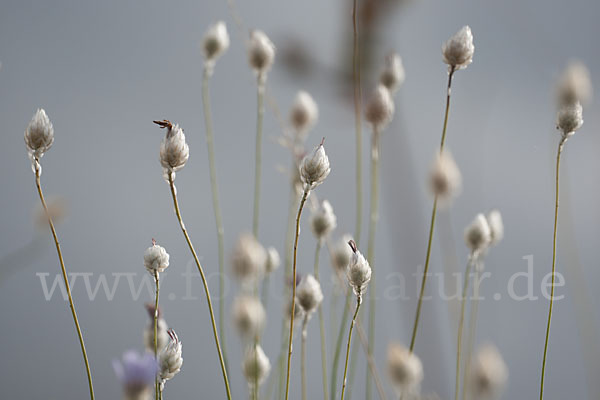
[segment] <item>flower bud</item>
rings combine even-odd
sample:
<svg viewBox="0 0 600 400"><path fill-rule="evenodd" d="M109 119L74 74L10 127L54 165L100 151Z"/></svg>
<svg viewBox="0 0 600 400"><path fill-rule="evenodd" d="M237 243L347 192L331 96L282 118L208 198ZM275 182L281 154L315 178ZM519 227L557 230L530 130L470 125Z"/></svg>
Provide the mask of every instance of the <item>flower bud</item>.
<svg viewBox="0 0 600 400"><path fill-rule="evenodd" d="M229 48L230 40L225 23L223 21L219 21L211 26L209 28L206 32L203 39L203 49L206 60L213 62L225 52Z"/></svg>
<svg viewBox="0 0 600 400"><path fill-rule="evenodd" d="M253 30L250 35L250 38L248 44L248 58L250 66L260 75L264 75L271 67L275 58L275 46L263 31L257 30Z"/></svg>
<svg viewBox="0 0 600 400"><path fill-rule="evenodd" d="M338 242L335 246L333 250L332 258L332 262L335 269L339 272L345 272L350 262L353 252L348 243L353 237L349 234L345 234Z"/></svg>
<svg viewBox="0 0 600 400"><path fill-rule="evenodd" d="M243 283L252 282L262 277L264 273L267 260L267 253L263 246L258 242L252 234L245 233L240 236L233 251L232 260L232 268L234 277Z"/></svg>
<svg viewBox="0 0 600 400"><path fill-rule="evenodd" d="M469 26L464 26L444 44L442 48L443 60L447 65L448 63L450 69L465 69L472 61L474 51L473 36Z"/></svg>
<svg viewBox="0 0 600 400"><path fill-rule="evenodd" d="M270 362L260 345L256 345L251 347L246 353L242 366L244 376L248 384L252 386L256 383L260 386L269 375L271 368Z"/></svg>
<svg viewBox="0 0 600 400"><path fill-rule="evenodd" d="M146 250L144 254L144 265L150 274L154 276L155 272L162 273L169 265L169 255L165 249L161 246L157 245L153 239L153 245Z"/></svg>
<svg viewBox="0 0 600 400"><path fill-rule="evenodd" d="M502 391L508 378L508 369L497 349L492 345L488 344L479 350L474 360L470 376L468 381L469 385L467 389L473 399L491 399L498 398Z"/></svg>
<svg viewBox="0 0 600 400"><path fill-rule="evenodd" d="M487 217L487 221L490 228L491 236L491 240L490 245L493 246L497 245L504 237L504 227L502 218L501 213L497 210L493 210L488 213Z"/></svg>
<svg viewBox="0 0 600 400"><path fill-rule="evenodd" d="M161 387L167 382L165 381L172 379L181 369L183 363L182 350L182 345L173 329L168 330L170 340L168 344L159 355L159 376Z"/></svg>
<svg viewBox="0 0 600 400"><path fill-rule="evenodd" d="M323 144L321 143L310 153L305 156L302 160L299 167L300 175L306 189L311 190L322 183L331 172L329 160L325 152Z"/></svg>
<svg viewBox="0 0 600 400"><path fill-rule="evenodd" d="M260 300L253 296L240 296L234 300L233 309L233 322L241 337L245 339L254 340L255 337L260 335L264 327L266 320L266 313Z"/></svg>
<svg viewBox="0 0 600 400"><path fill-rule="evenodd" d="M32 159L38 159L42 157L47 150L49 150L53 143L54 137L54 131L53 126L44 109L38 109L32 118L27 127L24 134L24 139L29 153Z"/></svg>
<svg viewBox="0 0 600 400"><path fill-rule="evenodd" d="M307 315L309 316L316 310L323 300L323 295L320 284L314 277L314 276L310 274L302 278L302 279L296 290L296 297L298 304Z"/></svg>
<svg viewBox="0 0 600 400"><path fill-rule="evenodd" d="M412 394L419 391L420 384L423 378L423 369L421 361L416 355L400 344L395 343L391 343L388 347L387 362L387 367L390 380L398 396L405 394Z"/></svg>
<svg viewBox="0 0 600 400"><path fill-rule="evenodd" d="M562 106L558 113L557 120L557 127L563 134L563 136L567 137L571 136L581 127L583 123L582 112L582 108L581 103L577 102L569 105Z"/></svg>
<svg viewBox="0 0 600 400"><path fill-rule="evenodd" d="M266 273L269 274L278 268L280 264L280 257L278 251L273 247L269 247L267 250L267 257L265 267Z"/></svg>
<svg viewBox="0 0 600 400"><path fill-rule="evenodd" d="M491 243L492 237L492 233L486 217L482 214L478 214L468 227L465 229L464 236L465 242L472 252L479 252L483 250Z"/></svg>
<svg viewBox="0 0 600 400"><path fill-rule="evenodd" d="M336 228L337 224L337 220L332 208L331 204L326 199L321 204L319 208L315 210L311 218L311 228L314 234L317 239L322 239L328 235Z"/></svg>
<svg viewBox="0 0 600 400"><path fill-rule="evenodd" d="M405 79L405 71L403 66L401 57L396 53L390 53L386 58L384 68L380 75L380 83L384 86L389 90L391 94L395 93L403 83Z"/></svg>
<svg viewBox="0 0 600 400"><path fill-rule="evenodd" d="M585 65L585 64L579 61L574 61L569 64L559 80L557 90L559 106L563 106L579 102L585 105L591 101L593 90L589 71Z"/></svg>
<svg viewBox="0 0 600 400"><path fill-rule="evenodd" d="M372 94L366 105L365 114L366 120L372 124L376 129L383 130L391 121L394 114L395 106L389 90L382 84L378 84Z"/></svg>
<svg viewBox="0 0 600 400"><path fill-rule="evenodd" d="M186 142L185 135L182 129L177 124L173 125L170 121L166 120L156 121L153 122L162 128L166 128L167 132L165 137L162 141L160 147L160 161L165 173L167 181L171 176L173 180L176 172L184 167L189 157L189 147Z"/></svg>
<svg viewBox="0 0 600 400"><path fill-rule="evenodd" d="M368 262L356 247L356 243L351 239L348 244L353 252L350 262L347 268L347 276L352 289L360 302L362 298L362 294L366 291L366 288L371 278L372 271Z"/></svg>
<svg viewBox="0 0 600 400"><path fill-rule="evenodd" d="M304 91L299 91L296 96L295 100L290 112L290 121L292 126L297 134L303 137L315 124L318 118L318 106L310 94Z"/></svg>
<svg viewBox="0 0 600 400"><path fill-rule="evenodd" d="M432 193L437 196L443 201L449 201L457 196L460 192L462 184L462 179L460 171L449 151L445 150L440 153L436 154L436 158L430 173L429 183Z"/></svg>

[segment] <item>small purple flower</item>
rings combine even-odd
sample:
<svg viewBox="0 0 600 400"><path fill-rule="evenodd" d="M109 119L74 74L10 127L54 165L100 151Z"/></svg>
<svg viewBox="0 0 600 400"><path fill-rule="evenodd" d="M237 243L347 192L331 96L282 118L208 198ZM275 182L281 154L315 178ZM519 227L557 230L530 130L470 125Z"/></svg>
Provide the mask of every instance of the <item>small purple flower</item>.
<svg viewBox="0 0 600 400"><path fill-rule="evenodd" d="M130 398L135 398L145 391L154 384L156 375L158 371L158 363L152 354L148 353L141 355L132 349L124 353L122 357L122 361L116 360L113 361L113 367L116 375L123 386L125 394Z"/></svg>

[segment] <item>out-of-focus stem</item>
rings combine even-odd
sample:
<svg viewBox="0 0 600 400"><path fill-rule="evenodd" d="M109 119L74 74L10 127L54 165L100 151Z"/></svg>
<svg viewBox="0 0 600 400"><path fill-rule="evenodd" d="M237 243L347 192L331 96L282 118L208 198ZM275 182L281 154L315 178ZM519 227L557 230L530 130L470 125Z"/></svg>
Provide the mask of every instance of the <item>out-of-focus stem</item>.
<svg viewBox="0 0 600 400"><path fill-rule="evenodd" d="M457 339L456 365L455 386L455 391L454 400L458 400L460 385L460 360L462 343L463 329L464 324L465 308L467 300L468 286L472 264L475 262L475 254L472 253L468 260L465 272L461 301L461 308L459 320Z"/></svg>
<svg viewBox="0 0 600 400"><path fill-rule="evenodd" d="M322 375L322 382L323 388L324 400L327 400L328 396L327 379L327 369L326 352L327 348L326 345L326 341L323 310L321 303L318 307L318 312L320 333L321 349ZM319 273L319 262L320 250L322 246L322 240L318 239L315 251L314 270L314 274L316 279L320 282Z"/></svg>
<svg viewBox="0 0 600 400"><path fill-rule="evenodd" d="M356 138L356 229L354 239L359 246L361 236L362 222L362 137L361 114L361 97L360 56L358 31L357 0L353 0L352 20L353 22L353 75L354 97L355 124Z"/></svg>
<svg viewBox="0 0 600 400"><path fill-rule="evenodd" d="M476 332L477 319L479 304L479 294L474 290L474 297L471 305L469 319L469 330L466 342L467 346L463 377L463 385L462 400L466 400L466 396L470 374L472 357L475 344ZM479 282L479 272L477 268L476 269L474 280L478 285Z"/></svg>
<svg viewBox="0 0 600 400"><path fill-rule="evenodd" d="M307 329L308 315L305 314L302 325L301 342L301 392L302 400L307 400L307 394L306 371L306 351Z"/></svg>
<svg viewBox="0 0 600 400"><path fill-rule="evenodd" d="M253 223L253 233L256 239L258 237L259 221L261 176L262 154L262 138L263 124L264 106L265 78L262 73L258 75L257 82L257 116L255 154L255 173L254 196Z"/></svg>

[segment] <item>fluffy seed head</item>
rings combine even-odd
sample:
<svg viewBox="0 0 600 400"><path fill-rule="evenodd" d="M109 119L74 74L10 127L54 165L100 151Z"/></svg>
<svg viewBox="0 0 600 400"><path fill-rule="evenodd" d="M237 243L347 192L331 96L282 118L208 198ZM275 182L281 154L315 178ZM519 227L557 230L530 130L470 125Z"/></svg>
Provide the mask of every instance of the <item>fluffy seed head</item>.
<svg viewBox="0 0 600 400"><path fill-rule="evenodd" d="M323 299L323 294L319 283L314 276L310 274L302 278L302 279L296 290L296 297L298 304L303 310L307 314L310 316L317 308L321 303Z"/></svg>
<svg viewBox="0 0 600 400"><path fill-rule="evenodd" d="M560 106L572 104L579 102L586 106L592 99L593 89L588 68L581 61L572 61L567 67L559 80L557 89L558 101Z"/></svg>
<svg viewBox="0 0 600 400"><path fill-rule="evenodd" d="M280 264L280 256L277 250L273 247L269 247L267 250L267 258L265 266L266 273L269 274L278 268Z"/></svg>
<svg viewBox="0 0 600 400"><path fill-rule="evenodd" d="M405 71L403 66L401 57L396 53L390 53L386 58L384 68L380 75L380 83L384 86L389 90L391 94L395 93L403 83L405 79Z"/></svg>
<svg viewBox="0 0 600 400"><path fill-rule="evenodd" d="M491 232L491 240L490 245L493 246L497 245L504 237L504 227L502 217L500 211L495 209L489 212L486 218Z"/></svg>
<svg viewBox="0 0 600 400"><path fill-rule="evenodd" d="M345 234L337 243L333 249L332 260L333 265L337 271L341 272L345 272L350 262L353 253L351 248L348 244L352 237L350 234Z"/></svg>
<svg viewBox="0 0 600 400"><path fill-rule="evenodd" d="M325 237L335 229L337 225L337 219L333 211L331 204L326 200L324 200L319 207L313 213L311 220L311 228L313 232L317 239L321 239Z"/></svg>
<svg viewBox="0 0 600 400"><path fill-rule="evenodd" d="M160 121L152 121L161 127L167 129L165 138L161 141L159 156L160 154L160 161L165 173L166 179L170 176L174 177L176 172L184 167L189 157L189 146L187 145L185 135L182 129L177 124L173 125L170 121L166 120Z"/></svg>
<svg viewBox="0 0 600 400"><path fill-rule="evenodd" d="M245 233L240 236L233 251L232 260L232 268L234 276L242 283L251 282L261 278L264 273L267 260L267 253L263 246L258 242L252 234Z"/></svg>
<svg viewBox="0 0 600 400"><path fill-rule="evenodd" d="M418 392L423 376L423 368L420 359L413 353L403 346L397 343L391 343L388 347L387 360L387 369L390 380L395 390L398 394Z"/></svg>
<svg viewBox="0 0 600 400"><path fill-rule="evenodd" d="M206 32L203 39L203 47L204 55L206 59L213 62L225 52L229 48L230 40L225 23L223 21L219 21L211 26L209 28Z"/></svg>
<svg viewBox="0 0 600 400"><path fill-rule="evenodd" d="M438 196L441 201L448 202L454 198L460 193L462 184L462 179L460 171L449 151L445 150L437 154L430 173L429 180L430 188L433 194Z"/></svg>
<svg viewBox="0 0 600 400"><path fill-rule="evenodd" d="M443 61L448 64L450 69L462 69L467 67L472 61L474 51L473 36L469 26L464 26L445 43L442 47Z"/></svg>
<svg viewBox="0 0 600 400"><path fill-rule="evenodd" d="M348 243L352 251L350 262L347 268L347 275L349 283L360 302L362 298L362 294L366 291L366 288L371 278L372 271L368 262L356 247L356 243L351 239Z"/></svg>
<svg viewBox="0 0 600 400"><path fill-rule="evenodd" d="M244 376L249 385L253 386L256 382L260 386L269 375L271 368L270 362L260 345L256 345L251 347L246 353L242 366Z"/></svg>
<svg viewBox="0 0 600 400"><path fill-rule="evenodd" d="M166 381L172 379L181 369L183 363L182 350L182 345L178 337L173 329L169 329L168 333L170 341L159 355L159 365L160 369L159 376L161 381L161 385L164 385Z"/></svg>
<svg viewBox="0 0 600 400"><path fill-rule="evenodd" d="M385 128L392 120L394 114L395 106L390 91L382 84L378 84L374 91L372 93L366 105L365 112L365 119L372 124L375 128L380 130Z"/></svg>
<svg viewBox="0 0 600 400"><path fill-rule="evenodd" d="M491 243L492 237L492 233L486 217L480 212L465 230L464 235L465 242L472 252L479 252L483 250Z"/></svg>
<svg viewBox="0 0 600 400"><path fill-rule="evenodd" d="M53 143L54 137L54 131L53 126L44 109L38 109L32 118L27 127L24 134L24 138L30 157L37 159L41 158L47 150L49 150Z"/></svg>
<svg viewBox="0 0 600 400"><path fill-rule="evenodd" d="M583 122L582 112L582 108L581 103L577 102L572 104L563 106L559 110L557 118L557 128L562 132L563 136L571 136L582 126Z"/></svg>
<svg viewBox="0 0 600 400"><path fill-rule="evenodd" d="M259 74L265 74L271 67L275 58L275 46L263 31L257 30L253 30L250 34L250 38L248 44L248 60L251 67Z"/></svg>
<svg viewBox="0 0 600 400"><path fill-rule="evenodd" d="M498 350L492 345L488 344L481 348L473 361L473 365L470 376L468 389L472 397L478 399L494 399L499 397L508 378L508 369Z"/></svg>
<svg viewBox="0 0 600 400"><path fill-rule="evenodd" d="M314 126L318 118L318 106L310 94L304 91L299 91L296 96L295 100L290 112L290 121L292 126L297 134L304 137L309 130Z"/></svg>
<svg viewBox="0 0 600 400"><path fill-rule="evenodd" d="M256 336L259 336L263 329L266 321L266 313L261 301L257 298L253 296L240 296L234 300L233 309L233 322L238 332L242 338L253 340Z"/></svg>
<svg viewBox="0 0 600 400"><path fill-rule="evenodd" d="M324 181L331 171L328 156L327 156L322 142L321 144L314 148L314 150L303 158L299 166L300 175L303 183L309 190L313 189Z"/></svg>
<svg viewBox="0 0 600 400"><path fill-rule="evenodd" d="M153 245L147 249L144 254L144 265L150 274L154 276L154 272L162 273L169 265L169 255L165 249L161 246L156 244L156 243L153 239Z"/></svg>
<svg viewBox="0 0 600 400"><path fill-rule="evenodd" d="M123 353L122 360L113 360L113 367L115 374L122 385L124 398L126 400L146 400L150 399L151 389L154 384L155 378L158 371L158 365L154 356L149 353L142 355L132 350Z"/></svg>

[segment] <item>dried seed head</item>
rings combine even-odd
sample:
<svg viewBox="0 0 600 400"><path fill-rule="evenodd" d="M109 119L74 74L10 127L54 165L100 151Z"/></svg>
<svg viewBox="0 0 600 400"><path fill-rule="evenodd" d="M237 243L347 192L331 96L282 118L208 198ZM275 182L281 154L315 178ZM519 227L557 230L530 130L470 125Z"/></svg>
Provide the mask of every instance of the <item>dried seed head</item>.
<svg viewBox="0 0 600 400"><path fill-rule="evenodd" d="M122 385L124 398L126 400L149 400L151 397L151 391L154 384L156 375L158 371L158 365L156 360L152 354L146 353L140 356L136 351L130 350L123 354L122 360L113 360L113 367L115 374Z"/></svg>
<svg viewBox="0 0 600 400"><path fill-rule="evenodd" d="M387 366L389 377L394 388L398 395L415 393L419 391L420 384L423 378L423 368L420 359L413 353L403 346L397 343L391 343L388 347L387 362Z"/></svg>
<svg viewBox="0 0 600 400"><path fill-rule="evenodd" d="M161 246L157 245L153 239L153 245L147 249L144 254L144 266L153 277L155 272L162 273L169 265L169 255L165 249Z"/></svg>
<svg viewBox="0 0 600 400"><path fill-rule="evenodd" d="M585 65L585 64L579 61L572 61L567 67L559 80L557 89L558 101L560 106L572 104L579 102L584 105L586 105L592 100L593 89L589 71Z"/></svg>
<svg viewBox="0 0 600 400"><path fill-rule="evenodd" d="M241 283L253 282L264 275L267 258L267 253L263 246L258 242L252 234L245 233L240 236L233 251L232 260L232 268L234 277L238 279Z"/></svg>
<svg viewBox="0 0 600 400"><path fill-rule="evenodd" d="M257 30L253 30L250 34L250 38L248 44L248 58L250 66L260 75L264 75L271 67L275 58L275 46L263 31Z"/></svg>
<svg viewBox="0 0 600 400"><path fill-rule="evenodd" d="M389 54L386 58L384 68L380 75L380 83L384 86L389 90L391 94L395 93L403 83L405 79L405 71L403 66L401 57L395 52Z"/></svg>
<svg viewBox="0 0 600 400"><path fill-rule="evenodd" d="M329 235L337 226L337 220L332 207L328 200L324 200L318 208L314 210L313 214L311 218L311 228L313 232L317 239L322 239Z"/></svg>
<svg viewBox="0 0 600 400"><path fill-rule="evenodd" d="M383 84L379 84L372 93L370 98L366 104L365 115L366 120L372 124L377 129L382 130L390 123L393 117L395 108L394 103L389 90Z"/></svg>
<svg viewBox="0 0 600 400"><path fill-rule="evenodd" d="M245 339L253 340L255 337L260 335L264 327L266 320L266 313L260 300L253 296L240 296L234 300L233 307L233 322L241 337Z"/></svg>
<svg viewBox="0 0 600 400"><path fill-rule="evenodd" d="M322 183L324 181L331 171L328 157L325 152L323 144L322 143L316 147L315 147L313 151L305 156L302 160L299 167L300 175L306 189L311 190Z"/></svg>
<svg viewBox="0 0 600 400"><path fill-rule="evenodd" d="M478 352L474 359L470 377L468 390L472 397L478 399L491 399L498 398L508 378L508 369L497 349L492 345L489 344L482 347Z"/></svg>
<svg viewBox="0 0 600 400"><path fill-rule="evenodd" d="M47 150L49 150L53 143L54 137L54 131L53 126L44 109L38 109L32 118L27 127L24 134L24 139L30 156L32 160L41 158Z"/></svg>
<svg viewBox="0 0 600 400"><path fill-rule="evenodd" d="M502 217L500 211L495 209L489 212L486 218L491 232L491 240L490 245L493 246L497 245L504 237L504 227Z"/></svg>
<svg viewBox="0 0 600 400"><path fill-rule="evenodd" d="M159 365L160 369L159 373L160 383L163 387L166 381L172 379L181 369L183 363L182 350L182 345L174 330L171 328L168 332L169 336L169 342L159 355Z"/></svg>
<svg viewBox="0 0 600 400"><path fill-rule="evenodd" d="M469 26L464 26L446 42L442 47L443 61L449 65L449 69L462 69L467 67L472 61L474 51L473 36Z"/></svg>
<svg viewBox="0 0 600 400"><path fill-rule="evenodd" d="M280 257L278 251L273 247L269 247L267 250L267 258L265 266L266 273L269 274L278 268L280 264Z"/></svg>
<svg viewBox="0 0 600 400"><path fill-rule="evenodd" d="M432 169L431 169L429 182L432 193L437 196L444 202L448 202L460 194L462 183L462 179L460 171L449 151L445 150L437 154Z"/></svg>
<svg viewBox="0 0 600 400"><path fill-rule="evenodd" d="M271 368L270 362L260 345L256 345L251 347L246 353L242 366L244 376L248 384L252 386L256 383L260 386L269 375Z"/></svg>
<svg viewBox="0 0 600 400"><path fill-rule="evenodd" d="M185 135L182 129L177 124L173 125L170 121L166 120L160 121L152 121L162 128L166 128L167 132L165 137L162 141L160 147L160 161L164 170L164 174L167 179L170 177L175 178L175 172L176 172L184 167L189 157L189 146L187 145Z"/></svg>
<svg viewBox="0 0 600 400"><path fill-rule="evenodd" d="M581 103L577 102L569 105L562 106L558 113L557 120L557 128L562 132L563 136L567 137L571 136L581 127L583 123L582 112L582 108Z"/></svg>
<svg viewBox="0 0 600 400"><path fill-rule="evenodd" d="M350 262L353 253L351 248L348 243L352 238L351 234L346 234L338 241L333 250L332 258L332 262L335 269L339 272L345 272Z"/></svg>
<svg viewBox="0 0 600 400"><path fill-rule="evenodd" d="M203 39L203 49L206 60L213 62L225 52L229 48L230 40L225 23L223 21L219 21L211 26L209 28L206 32Z"/></svg>
<svg viewBox="0 0 600 400"><path fill-rule="evenodd" d="M318 118L318 106L310 94L304 91L299 91L296 96L295 100L290 112L290 121L295 133L303 138L305 137L307 132L314 126Z"/></svg>
<svg viewBox="0 0 600 400"><path fill-rule="evenodd" d="M296 299L299 305L305 313L309 316L316 310L323 300L323 294L319 283L314 276L310 274L302 278L302 279L296 290Z"/></svg>
<svg viewBox="0 0 600 400"><path fill-rule="evenodd" d="M362 294L366 291L366 288L371 278L372 271L368 262L356 247L356 243L351 239L348 243L353 253L347 268L347 276L352 289L360 302L362 298Z"/></svg>
<svg viewBox="0 0 600 400"><path fill-rule="evenodd" d="M492 233L486 217L482 214L478 214L468 227L465 229L464 236L465 242L472 252L480 252L489 246L492 239Z"/></svg>

